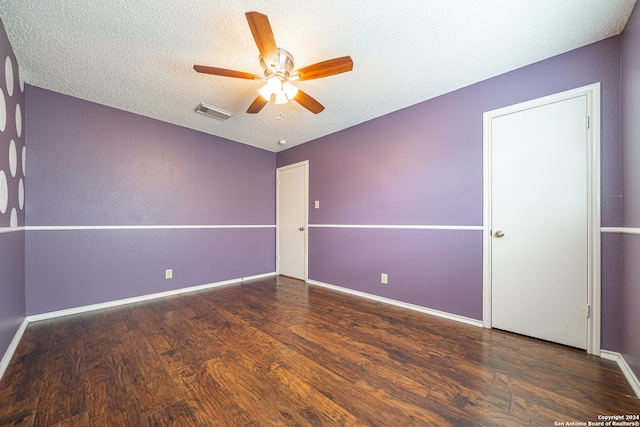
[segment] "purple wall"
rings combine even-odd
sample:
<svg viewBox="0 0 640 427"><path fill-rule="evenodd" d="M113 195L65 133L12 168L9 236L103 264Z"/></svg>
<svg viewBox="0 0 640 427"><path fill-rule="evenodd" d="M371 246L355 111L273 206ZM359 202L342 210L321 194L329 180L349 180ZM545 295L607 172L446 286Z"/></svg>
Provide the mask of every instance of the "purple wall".
<svg viewBox="0 0 640 427"><path fill-rule="evenodd" d="M468 283L475 283L482 272L482 231L418 230L396 229L310 228L309 241L309 278L326 283L335 284L371 294L432 308L449 313L463 313L468 317L480 319L482 315L482 307L477 303L482 300L482 287L469 288ZM381 272L388 274L388 285L379 284Z"/></svg>
<svg viewBox="0 0 640 427"><path fill-rule="evenodd" d="M197 229L138 228L132 229L29 229L26 238L26 290L27 314L35 314L109 301L275 271L275 154L184 128L27 85L26 92L30 181L27 186L27 222L30 227L120 226L253 225L270 227L247 228ZM163 271L173 268L174 279L166 280Z"/></svg>
<svg viewBox="0 0 640 427"><path fill-rule="evenodd" d="M603 226L620 226L622 217L622 179L620 173L620 37L614 37L473 85L354 127L278 153L277 167L308 159L310 163L309 224L355 224L482 226L482 113L487 111L597 82L602 83L602 182ZM482 234L475 230L394 230L310 228L308 278L478 319L482 317ZM614 240L604 244L604 270L603 347L616 350L620 347L619 313L621 288L618 266L621 244ZM389 280L393 285L380 285L380 272L389 272ZM313 209L314 200L320 200L320 210ZM363 244L355 248L353 241Z"/></svg>
<svg viewBox="0 0 640 427"><path fill-rule="evenodd" d="M25 316L25 236L23 228L11 229L24 226L24 198L20 198L20 189L24 184L23 156L24 138L24 93L21 87L17 62L3 25L0 20L0 360L4 355Z"/></svg>
<svg viewBox="0 0 640 427"><path fill-rule="evenodd" d="M636 6L622 37L622 104L623 112L622 121L623 143L622 151L624 155L623 172L624 204L623 218L625 227L640 229L640 120L640 53L640 6ZM622 354L636 375L640 378L640 265L640 234L625 234L623 238L623 277L622 308Z"/></svg>

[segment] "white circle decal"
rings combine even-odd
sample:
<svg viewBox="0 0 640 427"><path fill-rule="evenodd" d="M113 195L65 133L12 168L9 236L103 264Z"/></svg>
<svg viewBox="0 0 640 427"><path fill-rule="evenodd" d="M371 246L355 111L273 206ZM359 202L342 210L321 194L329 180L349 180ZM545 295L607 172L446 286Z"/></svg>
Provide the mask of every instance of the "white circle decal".
<svg viewBox="0 0 640 427"><path fill-rule="evenodd" d="M24 79L23 75L20 71L19 66L18 69L18 77L19 85L21 92L24 92Z"/></svg>
<svg viewBox="0 0 640 427"><path fill-rule="evenodd" d="M7 209L8 205L8 188L6 176L4 171L0 169L0 213L5 213Z"/></svg>
<svg viewBox="0 0 640 427"><path fill-rule="evenodd" d="M17 227L18 225L17 212L15 208L12 208L10 216L10 227Z"/></svg>
<svg viewBox="0 0 640 427"><path fill-rule="evenodd" d="M13 65L10 57L8 55L5 62L5 73L7 92L10 97L13 95L14 85Z"/></svg>
<svg viewBox="0 0 640 427"><path fill-rule="evenodd" d="M9 165L11 176L14 177L16 176L17 168L17 154L15 142L16 141L12 140L10 141L9 150Z"/></svg>
<svg viewBox="0 0 640 427"><path fill-rule="evenodd" d="M4 93L1 89L0 91L0 131L4 131L6 127L7 119L7 111Z"/></svg>
<svg viewBox="0 0 640 427"><path fill-rule="evenodd" d="M19 208L22 210L24 207L25 196L24 189L24 182L22 178L20 178L18 185Z"/></svg>
<svg viewBox="0 0 640 427"><path fill-rule="evenodd" d="M19 137L21 136L22 128L22 114L20 104L17 104L16 107L15 117L16 121L16 128L17 136Z"/></svg>
<svg viewBox="0 0 640 427"><path fill-rule="evenodd" d="M26 176L26 146L23 146L22 149L22 172L23 176Z"/></svg>

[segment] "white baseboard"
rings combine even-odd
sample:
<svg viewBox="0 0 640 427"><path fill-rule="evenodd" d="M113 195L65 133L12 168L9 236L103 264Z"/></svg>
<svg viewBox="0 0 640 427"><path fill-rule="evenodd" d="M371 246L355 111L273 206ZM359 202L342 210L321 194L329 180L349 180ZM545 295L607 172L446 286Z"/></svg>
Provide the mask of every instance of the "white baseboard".
<svg viewBox="0 0 640 427"><path fill-rule="evenodd" d="M615 361L618 365L627 380L638 398L640 399L640 382L637 377L631 369L624 358L621 353L605 350L601 350L601 357L608 360Z"/></svg>
<svg viewBox="0 0 640 427"><path fill-rule="evenodd" d="M12 340L0 363L0 380L1 380L13 356L24 333L28 324L28 319L24 318L21 323Z"/></svg>
<svg viewBox="0 0 640 427"><path fill-rule="evenodd" d="M483 327L482 321L441 311L428 308L412 304L375 295L338 286L313 280L307 280L307 283L345 293L392 305L440 317L478 327Z"/></svg>
<svg viewBox="0 0 640 427"><path fill-rule="evenodd" d="M27 316L27 322L33 322L92 311L95 310L119 306L134 303L185 293L190 292L203 290L233 284L241 282L275 276L276 272L272 272L263 274L227 280L223 281L183 288L162 292L118 300L67 309Z"/></svg>

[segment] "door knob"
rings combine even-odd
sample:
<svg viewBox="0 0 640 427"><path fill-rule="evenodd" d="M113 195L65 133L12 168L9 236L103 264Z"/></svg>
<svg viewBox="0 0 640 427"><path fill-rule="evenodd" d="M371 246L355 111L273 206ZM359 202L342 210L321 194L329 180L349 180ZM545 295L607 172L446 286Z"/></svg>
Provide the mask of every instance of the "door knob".
<svg viewBox="0 0 640 427"><path fill-rule="evenodd" d="M305 229L304 225L303 227L302 225L300 228L299 226L299 231L304 231Z"/></svg>
<svg viewBox="0 0 640 427"><path fill-rule="evenodd" d="M494 233L494 237L499 238L503 237L504 236L504 232L502 230L498 230Z"/></svg>

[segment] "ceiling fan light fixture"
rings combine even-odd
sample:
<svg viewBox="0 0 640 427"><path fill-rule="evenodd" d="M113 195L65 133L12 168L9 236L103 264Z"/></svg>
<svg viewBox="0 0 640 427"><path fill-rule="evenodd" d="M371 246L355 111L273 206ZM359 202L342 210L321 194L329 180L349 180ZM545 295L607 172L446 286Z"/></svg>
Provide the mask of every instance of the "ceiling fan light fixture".
<svg viewBox="0 0 640 427"><path fill-rule="evenodd" d="M275 102L277 104L284 104L288 102L289 100L286 95L284 91L280 90L274 95L276 95Z"/></svg>
<svg viewBox="0 0 640 427"><path fill-rule="evenodd" d="M292 100L297 94L298 92L298 88L296 87L288 81L285 81L282 86L282 89L288 100Z"/></svg>
<svg viewBox="0 0 640 427"><path fill-rule="evenodd" d="M293 99L298 94L298 88L287 81L286 77L276 75L268 78L266 84L257 91L265 100L270 101L272 96L275 94L275 104L284 104Z"/></svg>
<svg viewBox="0 0 640 427"><path fill-rule="evenodd" d="M275 93L281 90L282 86L282 82L280 77L278 76L273 76L268 78L266 85L271 91L273 93Z"/></svg>
<svg viewBox="0 0 640 427"><path fill-rule="evenodd" d="M273 92L271 92L267 86L266 84L265 86L264 86L258 90L259 95L263 97L266 101L269 101Z"/></svg>
<svg viewBox="0 0 640 427"><path fill-rule="evenodd" d="M258 90L259 94L266 100L269 101L272 95L282 91L282 84L280 78L277 76L273 76L268 78L266 84L262 88Z"/></svg>

